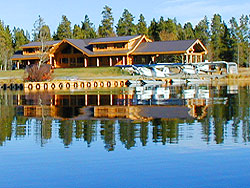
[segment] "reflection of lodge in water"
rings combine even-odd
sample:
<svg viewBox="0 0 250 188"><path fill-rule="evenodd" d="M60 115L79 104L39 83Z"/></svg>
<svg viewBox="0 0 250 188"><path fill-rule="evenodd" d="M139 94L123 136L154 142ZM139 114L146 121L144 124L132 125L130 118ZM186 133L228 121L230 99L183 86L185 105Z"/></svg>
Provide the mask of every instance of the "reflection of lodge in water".
<svg viewBox="0 0 250 188"><path fill-rule="evenodd" d="M122 119L127 119L143 121L147 121L158 118L173 119L189 119L193 118L202 119L206 116L208 106L212 103L225 103L226 98L214 98L208 89L194 88L189 88L179 91L174 88L169 87L165 88L153 88L137 87L134 92L127 94L107 94L103 95L99 94L69 95L59 95L44 93L39 93L39 95L30 93L31 94L19 97L19 104L23 106L19 111L23 111L23 115L27 117L41 117L48 116L61 119L76 119L80 120L93 119L113 119L117 118Z"/></svg>
<svg viewBox="0 0 250 188"><path fill-rule="evenodd" d="M191 119L190 115L188 114L189 108L185 106L173 105L162 105L160 106L152 104L153 105L136 105L133 99L133 95L89 95L52 95L51 101L50 105L26 105L24 102L22 105L23 115L27 117L43 117L48 116L56 118L84 120L91 119L127 119L144 121L148 121L154 118L162 118L173 119L177 118L184 119Z"/></svg>

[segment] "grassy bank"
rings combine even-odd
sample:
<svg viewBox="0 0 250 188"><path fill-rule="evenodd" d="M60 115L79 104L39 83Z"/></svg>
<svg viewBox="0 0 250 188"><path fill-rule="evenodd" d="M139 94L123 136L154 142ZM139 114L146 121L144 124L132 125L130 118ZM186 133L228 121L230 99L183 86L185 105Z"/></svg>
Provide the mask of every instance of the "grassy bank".
<svg viewBox="0 0 250 188"><path fill-rule="evenodd" d="M119 68L115 67L95 67L91 68L68 68L54 69L53 78L55 80L80 79L78 80L95 79L101 79L106 77L110 79L116 79L120 78L129 77L128 73L123 71ZM10 83L17 82L22 82L24 77L24 70L11 70L7 71L0 71L0 82ZM227 78L224 78L223 81L228 82L228 81L233 82L250 82L250 68L240 68L239 70L239 74L237 75L228 75Z"/></svg>
<svg viewBox="0 0 250 188"><path fill-rule="evenodd" d="M99 67L97 68L75 68L55 69L54 72L53 77L54 79L58 79L71 78L69 77L80 79L86 79L108 77L121 77L127 75L128 75L127 72L122 71L120 68L114 67Z"/></svg>
<svg viewBox="0 0 250 188"><path fill-rule="evenodd" d="M88 79L108 77L112 79L112 77L114 78L128 76L128 73L123 71L119 68L115 67L94 67L92 68L72 68L58 69L54 69L54 73L52 75L52 79L57 80L72 79ZM22 81L24 77L24 70L9 70L7 71L0 71L0 82L22 82Z"/></svg>

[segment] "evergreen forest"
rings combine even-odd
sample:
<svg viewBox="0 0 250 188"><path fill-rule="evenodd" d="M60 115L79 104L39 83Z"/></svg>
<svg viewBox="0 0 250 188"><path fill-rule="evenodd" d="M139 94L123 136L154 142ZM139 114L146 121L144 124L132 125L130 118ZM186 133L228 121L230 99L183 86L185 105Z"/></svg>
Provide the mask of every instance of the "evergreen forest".
<svg viewBox="0 0 250 188"><path fill-rule="evenodd" d="M82 39L104 37L124 36L144 34L145 35L154 41L181 40L200 39L206 46L209 52L206 58L210 61L220 61L220 60L237 62L242 67L248 67L250 63L250 15L243 15L237 20L234 16L227 22L224 21L220 14L214 14L211 20L208 20L207 16L200 20L197 25L193 25L189 22L182 25L174 18L166 18L162 17L158 20L154 18L147 24L144 16L141 13L138 20L135 20L135 16L130 13L129 10L125 9L124 10L116 25L114 19L111 7L105 6L101 12L102 18L100 23L96 28L87 15L85 15L82 21L78 24L72 25L66 15L62 15L61 21L58 25L57 29L52 34L49 27L41 16L35 21L32 32L30 33L23 28L17 28L13 25L14 30L10 30L10 26L0 19L0 69L6 70L11 68L11 56L17 51L21 49L19 47L32 41L39 41L39 33L42 31L46 31L46 40L60 40L66 38Z"/></svg>

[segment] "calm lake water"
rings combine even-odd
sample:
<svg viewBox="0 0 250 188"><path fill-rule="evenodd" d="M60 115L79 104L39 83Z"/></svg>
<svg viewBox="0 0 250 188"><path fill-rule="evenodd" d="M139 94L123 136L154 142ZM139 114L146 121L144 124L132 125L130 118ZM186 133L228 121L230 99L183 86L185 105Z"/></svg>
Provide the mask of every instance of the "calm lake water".
<svg viewBox="0 0 250 188"><path fill-rule="evenodd" d="M223 187L250 187L250 149L249 145L250 137L250 88L237 86L183 85L185 86L153 87L141 87L102 91L92 90L41 92L6 91L0 90L0 170L0 187L130 187L188 187L192 188Z"/></svg>

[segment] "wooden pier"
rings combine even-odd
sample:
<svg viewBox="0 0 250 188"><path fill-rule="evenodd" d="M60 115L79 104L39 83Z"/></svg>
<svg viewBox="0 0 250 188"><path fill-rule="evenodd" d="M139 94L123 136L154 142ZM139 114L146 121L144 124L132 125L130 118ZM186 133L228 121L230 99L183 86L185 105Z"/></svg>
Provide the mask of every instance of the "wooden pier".
<svg viewBox="0 0 250 188"><path fill-rule="evenodd" d="M27 90L68 90L79 89L98 88L111 88L122 87L126 87L126 80L93 80L89 81L64 81L38 82L28 82L24 84L24 89Z"/></svg>
<svg viewBox="0 0 250 188"><path fill-rule="evenodd" d="M8 83L0 84L0 89L5 90L9 89L10 90L14 90L35 91L42 91L63 90L68 90L87 89L91 89L98 88L96 89L107 88L118 88L127 87L136 83L137 86L142 85L151 84L167 86L165 85L171 85L173 81L172 79L168 79L146 80L129 80L121 79L119 80L86 80L66 81L68 80L60 81L39 82L35 82L15 83Z"/></svg>

